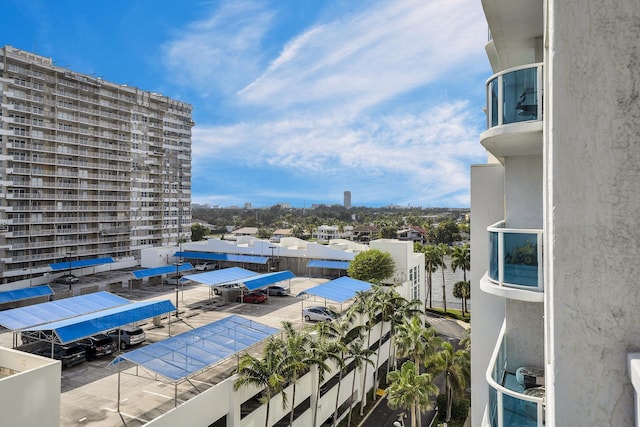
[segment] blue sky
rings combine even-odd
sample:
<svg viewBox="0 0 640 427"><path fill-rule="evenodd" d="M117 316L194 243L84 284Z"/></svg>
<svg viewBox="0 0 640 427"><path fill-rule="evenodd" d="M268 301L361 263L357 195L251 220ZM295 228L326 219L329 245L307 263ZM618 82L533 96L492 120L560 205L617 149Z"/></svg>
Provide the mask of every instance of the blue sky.
<svg viewBox="0 0 640 427"><path fill-rule="evenodd" d="M301 208L315 203L342 204L343 191L351 190L353 206L386 206L465 207L469 205L469 165L484 162L487 156L478 141L484 127L484 81L492 74L484 50L488 31L479 0L243 0L217 1L122 0L102 1L60 0L1 0L0 45L6 44L52 58L57 65L186 101L194 106L192 202L228 206L251 202L255 208L284 202Z"/></svg>

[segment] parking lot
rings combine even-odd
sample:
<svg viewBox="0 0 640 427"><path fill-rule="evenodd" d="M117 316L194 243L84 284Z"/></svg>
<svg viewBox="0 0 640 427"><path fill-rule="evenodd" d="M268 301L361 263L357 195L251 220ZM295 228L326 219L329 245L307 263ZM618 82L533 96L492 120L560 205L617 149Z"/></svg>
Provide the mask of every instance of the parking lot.
<svg viewBox="0 0 640 427"><path fill-rule="evenodd" d="M125 426L142 425L174 408L176 396L178 404L194 396L228 377L236 365L236 358L225 361L198 376L180 384L174 390L174 384L166 383L151 377L152 373L143 372L135 367L123 370L120 376L117 372L117 368L109 365L113 356L86 362L62 371L60 426ZM147 345L191 329L199 327L234 314L280 329L282 321L289 321L302 328L304 322L301 315L302 300L294 296L300 292L327 281L326 279L296 278L278 284L290 289L290 296L270 296L266 302L258 304L223 303L221 295L210 298L209 287L193 284L187 285L177 293L179 316L177 320L174 313L163 317L160 326L155 325L152 319L139 324L145 331L148 340L141 345ZM176 292L174 286L155 285L116 292L120 296L136 301L169 299L172 303L176 304ZM12 333L0 334L0 344L11 348ZM312 298L304 301L304 306L325 304L325 300ZM118 414L118 383L120 383L120 405Z"/></svg>

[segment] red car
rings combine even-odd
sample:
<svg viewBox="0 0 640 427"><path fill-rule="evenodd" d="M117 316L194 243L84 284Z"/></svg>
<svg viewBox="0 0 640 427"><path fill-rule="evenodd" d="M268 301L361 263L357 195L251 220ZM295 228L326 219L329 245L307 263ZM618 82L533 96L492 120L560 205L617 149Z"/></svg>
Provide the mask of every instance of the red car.
<svg viewBox="0 0 640 427"><path fill-rule="evenodd" d="M256 304L264 302L267 300L267 296L261 293L257 292L251 292L249 293L243 295L245 296L238 296L236 299L237 302L253 303ZM244 302L243 300L244 297Z"/></svg>

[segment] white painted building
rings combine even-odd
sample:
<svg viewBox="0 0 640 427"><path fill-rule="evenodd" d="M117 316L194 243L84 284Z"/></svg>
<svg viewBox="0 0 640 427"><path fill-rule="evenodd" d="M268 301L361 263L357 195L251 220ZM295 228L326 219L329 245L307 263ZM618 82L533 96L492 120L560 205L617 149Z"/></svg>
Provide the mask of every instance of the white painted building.
<svg viewBox="0 0 640 427"><path fill-rule="evenodd" d="M488 152L488 164L471 167L471 225L473 318L472 323L472 425L498 427L521 426L638 426L637 399L631 379L640 387L640 368L628 369L627 354L640 351L640 293L634 289L640 271L637 260L640 251L637 214L640 210L639 148L640 120L638 47L640 43L640 4L637 0L566 2L550 0L482 0L491 36L486 49L494 74L487 81L487 128L479 139Z"/></svg>

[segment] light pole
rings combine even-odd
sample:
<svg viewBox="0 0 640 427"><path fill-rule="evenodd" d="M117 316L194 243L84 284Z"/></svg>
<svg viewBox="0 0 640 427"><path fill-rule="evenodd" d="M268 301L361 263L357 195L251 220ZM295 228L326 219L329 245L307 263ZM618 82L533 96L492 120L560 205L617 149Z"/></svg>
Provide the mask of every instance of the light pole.
<svg viewBox="0 0 640 427"><path fill-rule="evenodd" d="M179 316L178 312L179 294L179 284L180 278L179 273L179 269L182 264L182 262L177 262L175 263L176 267L176 274L175 293L176 291L175 300L175 307L176 305L175 317L178 318Z"/></svg>
<svg viewBox="0 0 640 427"><path fill-rule="evenodd" d="M271 255L270 264L271 266L270 271L275 271L274 262L274 252L275 246L271 245L269 247L271 250Z"/></svg>
<svg viewBox="0 0 640 427"><path fill-rule="evenodd" d="M68 263L68 268L67 279L69 286L69 292L72 292L71 270L72 263L71 256L74 253L70 252L67 252L66 255Z"/></svg>

